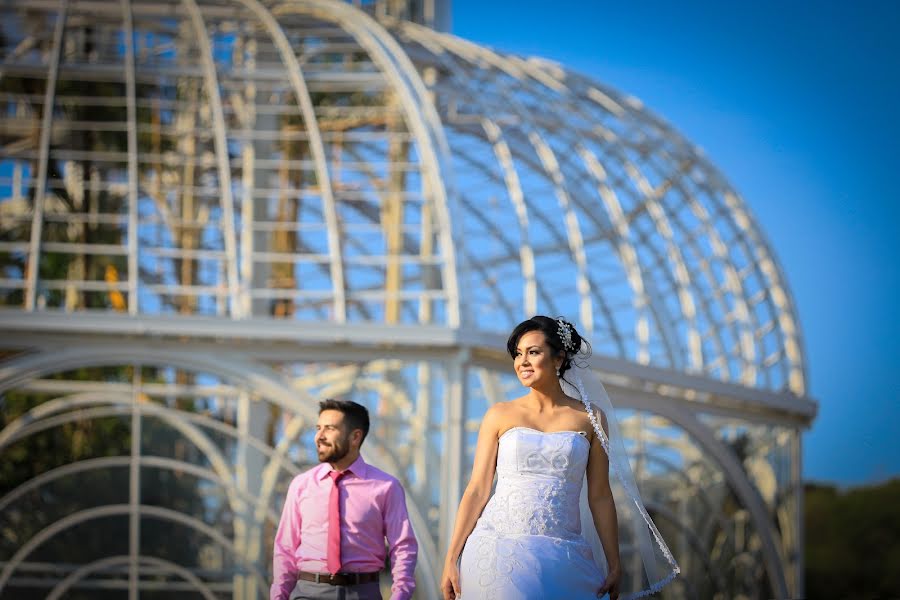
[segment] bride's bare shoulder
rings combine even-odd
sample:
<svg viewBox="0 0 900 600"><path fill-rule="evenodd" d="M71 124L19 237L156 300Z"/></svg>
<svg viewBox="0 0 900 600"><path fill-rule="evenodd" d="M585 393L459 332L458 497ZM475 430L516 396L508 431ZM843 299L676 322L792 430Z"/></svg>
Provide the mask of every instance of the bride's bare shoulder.
<svg viewBox="0 0 900 600"><path fill-rule="evenodd" d="M528 411L524 402L525 396L516 399L495 403L489 408L485 415L485 419L489 419L497 428L501 432L513 426L523 424L521 423L528 420Z"/></svg>
<svg viewBox="0 0 900 600"><path fill-rule="evenodd" d="M485 416L489 415L494 418L505 418L515 414L521 411L523 407L522 402L525 396L507 401L498 402L490 406Z"/></svg>
<svg viewBox="0 0 900 600"><path fill-rule="evenodd" d="M498 402L490 406L487 410L483 418L486 419L490 419L496 421L504 421L508 416L514 412L514 408L510 405L516 401L504 401L502 402Z"/></svg>

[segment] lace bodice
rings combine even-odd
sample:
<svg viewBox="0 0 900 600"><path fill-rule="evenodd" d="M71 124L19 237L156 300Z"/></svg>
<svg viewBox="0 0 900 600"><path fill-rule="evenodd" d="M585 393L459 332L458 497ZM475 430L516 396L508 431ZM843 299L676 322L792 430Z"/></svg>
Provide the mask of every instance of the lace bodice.
<svg viewBox="0 0 900 600"><path fill-rule="evenodd" d="M503 434L499 441L497 468L498 481L494 495L485 508L476 526L476 531L485 532L492 531L503 534L519 534L540 535L563 539L574 539L580 536L579 498L588 458L589 443L585 433L575 431L543 432L525 427L514 427Z"/></svg>

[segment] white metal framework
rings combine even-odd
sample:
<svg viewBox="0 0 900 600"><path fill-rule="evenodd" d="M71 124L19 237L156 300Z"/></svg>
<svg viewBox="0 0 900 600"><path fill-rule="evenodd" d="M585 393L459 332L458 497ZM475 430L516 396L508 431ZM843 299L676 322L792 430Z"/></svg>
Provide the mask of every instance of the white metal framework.
<svg viewBox="0 0 900 600"><path fill-rule="evenodd" d="M273 529L289 479L314 461L309 438L318 400L332 395L357 399L374 413L366 456L403 480L420 543L419 596L436 597L442 554L471 460L479 418L491 403L510 398L518 388L502 351L505 331L535 312L572 317L594 345L593 363L614 395L643 495L686 574L664 592L670 598L802 596L800 433L816 412L806 394L802 342L787 284L743 201L696 148L631 98L551 63L499 53L433 29L445 25L448 4L430 1L345 3L331 0L0 0L0 363L0 507L0 598L142 596L176 592L209 598L266 596Z"/></svg>

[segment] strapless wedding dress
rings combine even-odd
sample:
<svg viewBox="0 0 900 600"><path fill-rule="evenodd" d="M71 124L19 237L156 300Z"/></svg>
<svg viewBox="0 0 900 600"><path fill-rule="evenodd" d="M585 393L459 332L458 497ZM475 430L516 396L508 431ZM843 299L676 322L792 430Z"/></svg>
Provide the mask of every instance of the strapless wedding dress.
<svg viewBox="0 0 900 600"><path fill-rule="evenodd" d="M496 472L498 476L496 489L466 543L460 561L460 583L463 600L509 600L596 599L598 590L605 578L581 532L579 502L590 446L585 433L569 431L547 433L524 427L514 427L503 434L499 441Z"/></svg>

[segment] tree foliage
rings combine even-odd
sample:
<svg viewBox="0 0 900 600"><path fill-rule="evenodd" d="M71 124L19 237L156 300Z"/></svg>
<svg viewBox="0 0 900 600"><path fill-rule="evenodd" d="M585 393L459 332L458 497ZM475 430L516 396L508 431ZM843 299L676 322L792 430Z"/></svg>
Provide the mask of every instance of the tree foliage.
<svg viewBox="0 0 900 600"><path fill-rule="evenodd" d="M833 486L807 484L805 492L805 583L806 598L900 598L900 479L894 479L879 485L860 487L842 491Z"/></svg>

